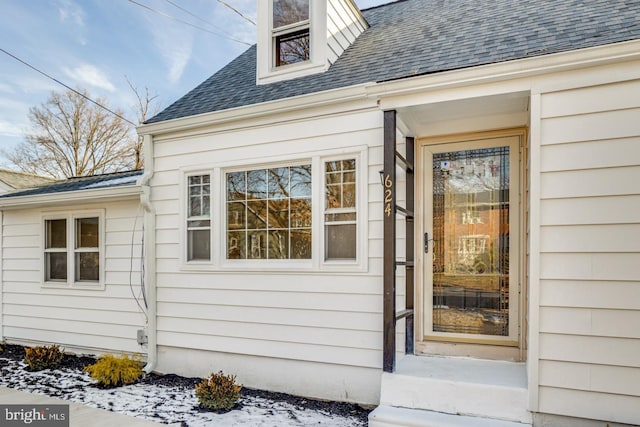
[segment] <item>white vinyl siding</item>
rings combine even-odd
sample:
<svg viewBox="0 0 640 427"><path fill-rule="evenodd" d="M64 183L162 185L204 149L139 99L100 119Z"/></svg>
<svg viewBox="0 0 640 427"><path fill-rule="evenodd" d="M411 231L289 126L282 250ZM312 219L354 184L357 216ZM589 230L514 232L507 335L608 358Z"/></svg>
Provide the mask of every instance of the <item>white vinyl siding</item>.
<svg viewBox="0 0 640 427"><path fill-rule="evenodd" d="M346 0L329 0L327 4L327 23L328 41L327 58L329 63L333 64L340 56L368 26L361 14L361 12L355 9L350 1Z"/></svg>
<svg viewBox="0 0 640 427"><path fill-rule="evenodd" d="M252 358L252 371L236 372L247 386L265 387L318 397L365 401L375 403L379 392L379 374L381 366L382 292L381 274L382 236L378 231L382 209L379 174L382 164L382 113L368 106L352 113L284 121L268 126L256 126L249 122L234 130L202 129L193 135L184 135L175 140L155 137L155 167L152 194L156 212L159 369L192 375L206 375L207 366L180 366L170 361L178 354L199 354L199 350L210 351L211 361L226 360L222 353ZM312 194L313 226L318 237L313 239L315 255L311 267L291 268L289 259L273 269L262 268L268 260L245 260L235 271L225 267L198 270L184 267L178 258L180 241L179 213L180 181L174 179L182 173L180 168L198 170L210 167L217 183L211 197L214 218L220 211L224 217L225 194L218 191L224 187L225 172L229 171L290 164L309 164L304 160L310 158L316 183ZM349 265L323 266L322 229L324 209L324 160L349 159L359 158L358 183L362 198L360 254L365 258ZM306 379L298 389L288 389L287 379L268 370L271 362L266 358L291 361L297 366L306 366ZM367 387L343 384L341 394L322 385L331 379L336 385L344 382L336 376L350 370L366 380ZM214 228L213 251L221 262L225 262L223 226ZM367 224L368 211L374 219Z"/></svg>
<svg viewBox="0 0 640 427"><path fill-rule="evenodd" d="M539 411L549 413L637 424L640 401L640 360L637 356L640 352L640 278L638 274L640 261L640 125L640 80L541 94L541 149L540 252Z"/></svg>
<svg viewBox="0 0 640 427"><path fill-rule="evenodd" d="M136 331L144 327L145 319L132 296L132 289L137 296L140 292L140 280L142 225L142 216L137 202L113 202L105 206L82 206L57 211L60 216L71 210L79 213L84 210L90 213L103 208L104 245L103 288L97 290L88 286L82 289L76 288L42 287L43 211L36 209L13 210L3 212L3 306L2 315L3 335L6 340L29 344L56 343L67 349L77 349L82 351L145 352L136 342ZM67 241L68 245L73 245L73 241ZM48 209L45 214L52 215Z"/></svg>

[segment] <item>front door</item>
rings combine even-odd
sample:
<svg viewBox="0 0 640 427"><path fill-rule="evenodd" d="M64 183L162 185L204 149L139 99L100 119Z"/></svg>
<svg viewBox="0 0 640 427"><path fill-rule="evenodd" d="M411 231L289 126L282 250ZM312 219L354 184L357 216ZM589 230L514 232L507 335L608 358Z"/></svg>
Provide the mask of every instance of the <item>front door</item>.
<svg viewBox="0 0 640 427"><path fill-rule="evenodd" d="M462 142L422 145L424 171L423 242L423 290L422 341L428 345L429 341L517 346L519 341L519 217L520 213L519 192L519 158L521 135L510 135L475 139Z"/></svg>

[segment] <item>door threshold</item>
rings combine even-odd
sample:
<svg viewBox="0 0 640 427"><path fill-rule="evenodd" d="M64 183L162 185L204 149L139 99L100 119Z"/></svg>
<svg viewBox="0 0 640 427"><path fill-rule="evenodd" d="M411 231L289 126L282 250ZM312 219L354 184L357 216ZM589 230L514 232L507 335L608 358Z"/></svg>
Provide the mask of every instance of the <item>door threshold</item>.
<svg viewBox="0 0 640 427"><path fill-rule="evenodd" d="M493 360L515 362L524 362L526 359L526 350L513 346L503 346L454 342L428 341L419 341L415 343L415 354L419 356L434 356L459 357L486 360Z"/></svg>

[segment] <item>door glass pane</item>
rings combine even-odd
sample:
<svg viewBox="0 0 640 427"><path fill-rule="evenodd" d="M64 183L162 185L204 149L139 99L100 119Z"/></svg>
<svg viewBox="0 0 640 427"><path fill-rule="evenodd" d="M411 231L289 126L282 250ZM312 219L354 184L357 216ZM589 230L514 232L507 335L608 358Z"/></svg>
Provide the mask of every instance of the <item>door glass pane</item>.
<svg viewBox="0 0 640 427"><path fill-rule="evenodd" d="M433 332L442 332L501 336L508 336L509 326L509 146L434 154L433 169Z"/></svg>

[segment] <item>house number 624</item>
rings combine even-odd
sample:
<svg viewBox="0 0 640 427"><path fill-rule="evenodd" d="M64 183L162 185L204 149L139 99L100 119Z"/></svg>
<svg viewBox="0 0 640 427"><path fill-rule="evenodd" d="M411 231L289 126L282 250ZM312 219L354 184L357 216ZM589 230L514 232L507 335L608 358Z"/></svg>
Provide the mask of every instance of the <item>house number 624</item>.
<svg viewBox="0 0 640 427"><path fill-rule="evenodd" d="M384 211L386 213L387 217L391 216L392 210L392 194L393 182L388 173L384 179L384 202L385 206Z"/></svg>

